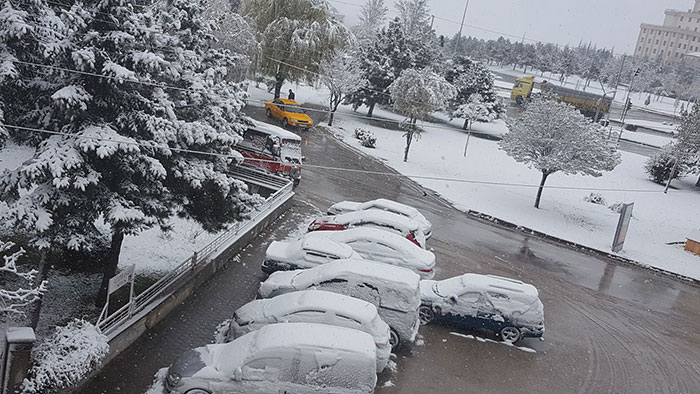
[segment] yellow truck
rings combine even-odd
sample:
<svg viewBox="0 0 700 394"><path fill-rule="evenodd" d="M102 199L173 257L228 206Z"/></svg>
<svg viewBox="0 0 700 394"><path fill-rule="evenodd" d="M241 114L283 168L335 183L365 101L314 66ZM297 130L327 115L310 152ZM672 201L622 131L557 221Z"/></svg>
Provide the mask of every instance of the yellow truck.
<svg viewBox="0 0 700 394"><path fill-rule="evenodd" d="M597 117L594 121L599 121L610 109L612 102L612 98L593 93L562 87L545 81L539 84L540 91L544 93L549 92L557 95L559 101L566 103L575 107L584 115L593 118ZM521 105L530 98L535 87L535 76L518 77L511 91L511 99Z"/></svg>

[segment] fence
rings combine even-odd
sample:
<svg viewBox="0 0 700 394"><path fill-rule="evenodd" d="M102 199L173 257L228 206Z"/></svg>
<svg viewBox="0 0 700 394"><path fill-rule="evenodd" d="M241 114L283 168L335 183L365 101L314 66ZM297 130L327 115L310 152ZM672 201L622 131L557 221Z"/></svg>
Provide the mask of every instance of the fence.
<svg viewBox="0 0 700 394"><path fill-rule="evenodd" d="M251 168L240 166L237 172L241 172L241 180L255 179L257 185L264 185L276 191L270 196L249 220L238 222L201 249L188 258L152 285L134 297L126 304L110 314L106 305L99 317L96 325L110 340L120 333L123 329L128 327L127 323L140 314L151 310L162 302L170 293L181 278L198 266L205 263L220 250L233 242L252 228L269 213L291 198L293 185L291 181Z"/></svg>

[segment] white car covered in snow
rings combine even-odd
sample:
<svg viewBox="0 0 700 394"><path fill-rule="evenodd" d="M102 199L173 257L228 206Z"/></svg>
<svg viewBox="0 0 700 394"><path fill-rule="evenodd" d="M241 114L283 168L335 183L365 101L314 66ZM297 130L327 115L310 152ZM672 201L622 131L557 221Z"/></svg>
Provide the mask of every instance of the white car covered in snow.
<svg viewBox="0 0 700 394"><path fill-rule="evenodd" d="M369 209L360 211L328 216L323 216L315 219L308 227L308 232L319 231L337 231L355 228L373 228L393 232L406 238L410 241L422 248L425 248L426 242L426 238L421 228L420 223L405 216L377 209Z"/></svg>
<svg viewBox="0 0 700 394"><path fill-rule="evenodd" d="M381 372L386 367L391 352L390 339L390 328L380 317L376 307L371 303L355 298L341 294L316 290L307 290L283 294L272 298L254 300L244 305L233 314L226 340L228 342L270 324L281 323L314 323L351 328L362 331L372 336L377 349L377 372Z"/></svg>
<svg viewBox="0 0 700 394"><path fill-rule="evenodd" d="M359 330L318 324L298 323L271 324L225 344L213 344L193 349L181 354L170 366L166 376L165 387L169 394L206 394L210 393L245 394L293 393L298 394L328 394L373 393L376 382L376 353L374 341L371 336Z"/></svg>
<svg viewBox="0 0 700 394"><path fill-rule="evenodd" d="M434 276L435 260L435 255L431 252L421 248L412 242L398 234L373 228L356 228L340 231L314 231L305 235L303 239L312 239L316 237L324 237L349 246L363 258L369 260L376 261L407 268L417 273L424 279L430 279Z"/></svg>
<svg viewBox="0 0 700 394"><path fill-rule="evenodd" d="M265 259L261 267L262 271L268 274L276 271L309 268L332 261L342 259L357 259L361 258L350 246L321 237L316 237L289 242L273 241L268 247L266 252Z"/></svg>
<svg viewBox="0 0 700 394"><path fill-rule="evenodd" d="M525 337L541 337L544 332L544 320L543 305L539 298L537 289L533 286L517 280L491 275L466 274L440 281L426 280L421 281L421 296L420 319L423 324L434 322L445 322L471 329L492 331L506 341L513 343Z"/></svg>
<svg viewBox="0 0 700 394"><path fill-rule="evenodd" d="M259 295L264 298L273 297L281 294L310 289L322 290L351 296L371 303L377 307L380 316L390 327L390 344L395 347L402 341L413 342L419 328L418 309L420 305L420 277L409 270L381 263L364 260L339 260L305 270L279 271L272 274L260 286Z"/></svg>
<svg viewBox="0 0 700 394"><path fill-rule="evenodd" d="M387 199L376 199L365 202L342 201L331 206L326 212L330 215L336 215L351 212L362 211L372 209L377 209L386 211L401 215L421 223L421 228L426 238L430 238L432 234L432 224L416 209L410 206Z"/></svg>

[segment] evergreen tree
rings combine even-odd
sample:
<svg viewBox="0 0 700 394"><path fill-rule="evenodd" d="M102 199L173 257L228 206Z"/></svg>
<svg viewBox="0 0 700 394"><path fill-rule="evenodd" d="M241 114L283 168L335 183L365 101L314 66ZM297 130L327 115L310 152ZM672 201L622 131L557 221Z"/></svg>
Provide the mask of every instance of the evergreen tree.
<svg viewBox="0 0 700 394"><path fill-rule="evenodd" d="M574 108L563 103L543 98L535 98L529 103L521 116L508 124L509 130L500 143L500 148L514 159L540 171L542 175L534 206L538 209L545 182L549 176L557 172L595 176L601 176L603 171L612 171L620 161L620 154L608 146L604 131L599 125L593 123Z"/></svg>
<svg viewBox="0 0 700 394"><path fill-rule="evenodd" d="M37 148L34 158L16 169L0 174L0 198L9 205L2 219L18 230L35 234L34 241L38 246L79 250L105 250L102 266L104 277L101 293L104 298L107 281L116 271L123 238L157 225L167 230L169 217L179 215L195 219L208 231L220 230L228 223L246 217L260 197L248 195L246 185L229 175L229 169L243 159L234 149L249 121L241 112L245 96L242 86L226 81L227 69L237 61L229 51L213 47L213 23L202 17L201 0L174 0L151 9L133 6L120 0L104 0L87 10L77 3L69 10L62 10L66 27L60 40L43 42L44 46L64 45L51 60L53 65L90 74L54 70L44 75L41 84L47 91L36 98L32 107L14 111L7 121L66 133L61 135L34 133L31 141ZM17 79L31 78L38 69L31 68ZM18 82L12 87L21 93L23 86ZM202 151L211 155L189 153L184 150ZM9 130L14 135L27 134Z"/></svg>
<svg viewBox="0 0 700 394"><path fill-rule="evenodd" d="M337 18L334 10L326 0L243 0L240 9L243 16L251 18L255 23L261 44L261 51L259 65L262 72L275 78L274 98L278 98L283 84L287 80L295 82L305 81L312 82L316 79L320 66L324 61L332 59L336 51L353 44L355 40L354 35Z"/></svg>
<svg viewBox="0 0 700 394"><path fill-rule="evenodd" d="M466 57L459 56L448 62L446 66L445 79L457 89L457 93L455 97L450 100L449 107L452 117L462 117L464 112L462 106L469 104L471 99L474 94L478 94L480 103L484 108L488 110L488 116L479 118L474 120L481 121L489 121L499 118L501 114L506 112L502 102L498 96L494 84L494 77L490 70L483 64L472 60Z"/></svg>
<svg viewBox="0 0 700 394"><path fill-rule="evenodd" d="M431 61L422 46L417 46L404 35L399 18L397 18L389 23L388 27L382 30L373 42L363 45L357 53L356 62L356 67L360 74L363 81L356 90L346 96L345 103L352 104L355 109L362 105L369 107L367 116L371 118L375 104L389 104L390 94L388 88L403 71L409 68L425 68Z"/></svg>

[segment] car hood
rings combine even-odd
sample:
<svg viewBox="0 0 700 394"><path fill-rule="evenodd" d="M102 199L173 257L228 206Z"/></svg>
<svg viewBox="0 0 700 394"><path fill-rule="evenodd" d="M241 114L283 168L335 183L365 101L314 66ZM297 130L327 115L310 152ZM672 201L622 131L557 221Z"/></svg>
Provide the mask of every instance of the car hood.
<svg viewBox="0 0 700 394"><path fill-rule="evenodd" d="M433 287L437 282L434 280L420 280L420 291L421 301L432 301L442 298L434 292Z"/></svg>
<svg viewBox="0 0 700 394"><path fill-rule="evenodd" d="M267 260L283 261L291 258L299 254L299 246L294 243L290 243L277 241L273 241L268 247L266 251L265 258Z"/></svg>
<svg viewBox="0 0 700 394"><path fill-rule="evenodd" d="M281 289L293 289L292 279L299 273L298 269L297 271L279 271L275 272L269 276L267 280L262 283L259 289L259 293L262 297L266 298L271 296L271 294Z"/></svg>
<svg viewBox="0 0 700 394"><path fill-rule="evenodd" d="M191 377L206 367L210 358L206 349L203 347L186 351L176 358L169 368L169 373L179 374L182 377Z"/></svg>
<svg viewBox="0 0 700 394"><path fill-rule="evenodd" d="M306 114L302 113L299 113L285 112L285 116L286 116L290 119L312 122L311 118Z"/></svg>

